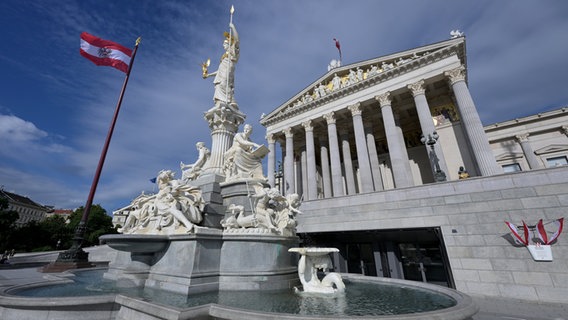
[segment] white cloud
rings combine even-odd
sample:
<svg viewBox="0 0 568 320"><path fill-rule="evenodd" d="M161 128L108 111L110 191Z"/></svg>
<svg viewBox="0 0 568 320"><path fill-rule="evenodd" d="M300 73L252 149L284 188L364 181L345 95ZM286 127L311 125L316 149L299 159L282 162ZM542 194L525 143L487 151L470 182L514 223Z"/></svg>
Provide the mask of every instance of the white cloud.
<svg viewBox="0 0 568 320"><path fill-rule="evenodd" d="M47 133L39 129L32 123L12 115L0 115L0 137L6 142L13 142L20 143L32 141L36 141L42 138L47 136Z"/></svg>

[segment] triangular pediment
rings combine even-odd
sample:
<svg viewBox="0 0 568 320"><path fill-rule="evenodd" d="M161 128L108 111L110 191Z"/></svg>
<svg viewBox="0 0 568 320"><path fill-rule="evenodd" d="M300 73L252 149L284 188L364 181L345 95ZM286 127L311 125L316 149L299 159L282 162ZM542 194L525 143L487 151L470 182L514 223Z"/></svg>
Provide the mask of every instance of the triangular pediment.
<svg viewBox="0 0 568 320"><path fill-rule="evenodd" d="M463 65L466 65L465 52L465 37L460 37L416 48L347 65L333 68L281 105L260 120L260 124L266 126L287 117L287 115L297 114L343 96L365 88L375 83L398 76L422 66L427 65L451 55L457 55Z"/></svg>
<svg viewBox="0 0 568 320"><path fill-rule="evenodd" d="M515 152L506 152L508 153L503 153L498 155L495 157L496 161L505 161L515 159L519 159L524 157L523 153Z"/></svg>
<svg viewBox="0 0 568 320"><path fill-rule="evenodd" d="M535 154L539 155L543 154L547 154L559 152L568 151L568 145L564 144L554 144L538 149L539 150L535 150Z"/></svg>

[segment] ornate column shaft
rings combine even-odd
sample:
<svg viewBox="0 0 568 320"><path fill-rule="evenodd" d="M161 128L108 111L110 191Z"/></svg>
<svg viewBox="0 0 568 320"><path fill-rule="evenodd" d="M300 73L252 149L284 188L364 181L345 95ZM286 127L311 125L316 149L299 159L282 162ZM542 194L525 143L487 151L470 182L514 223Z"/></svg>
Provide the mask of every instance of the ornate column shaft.
<svg viewBox="0 0 568 320"><path fill-rule="evenodd" d="M387 144L389 149L389 155L391 162L393 172L393 176L396 188L413 186L413 182L411 177L411 173L407 168L405 164L408 164L408 157L403 137L400 135L396 126L391 104L390 92L388 92L375 97L375 99L380 103L382 118L383 116L384 127L387 140Z"/></svg>
<svg viewBox="0 0 568 320"><path fill-rule="evenodd" d="M317 199L317 180L315 148L314 141L314 134L313 130L312 121L308 119L308 121L301 123L305 130L306 141L307 163L307 192L304 192L304 199L308 200L312 200Z"/></svg>
<svg viewBox="0 0 568 320"><path fill-rule="evenodd" d="M234 111L231 109L214 109L205 113L204 117L208 122L211 132L212 141L210 158L203 170L203 174L212 173L224 175L223 169L224 165L224 154L232 145L234 136L240 125L244 122L245 116L239 111Z"/></svg>
<svg viewBox="0 0 568 320"><path fill-rule="evenodd" d="M333 196L335 197L345 195L343 188L340 157L338 141L335 116L333 112L323 115L328 125L328 139L331 164L331 169Z"/></svg>
<svg viewBox="0 0 568 320"><path fill-rule="evenodd" d="M351 155L348 132L346 130L342 130L340 134L342 148L343 158L343 165L345 173L345 177L347 190L346 194L353 195L357 193L355 180L355 176L353 168L353 163Z"/></svg>
<svg viewBox="0 0 568 320"><path fill-rule="evenodd" d="M285 145L286 143L286 153L284 167L284 185L285 195L295 193L294 164L294 157L293 134L291 128L287 128L283 130L285 134L286 140Z"/></svg>
<svg viewBox="0 0 568 320"><path fill-rule="evenodd" d="M380 165L373 132L372 128L369 124L369 126L365 127L365 131L367 146L369 157L374 186L374 190L379 191L384 190L382 178L380 171Z"/></svg>
<svg viewBox="0 0 568 320"><path fill-rule="evenodd" d="M329 198L333 197L332 186L332 181L330 173L330 165L329 158L328 143L325 137L320 137L320 151L321 165L323 185L324 198Z"/></svg>
<svg viewBox="0 0 568 320"><path fill-rule="evenodd" d="M417 82L406 86L413 95L419 119L422 134L426 137L436 131L428 103L425 95L424 80L421 80ZM430 155L431 167L433 173L436 173L436 165L435 161L438 161L439 168L446 174L448 174L448 170L444 155L440 143L436 143L434 146L435 156ZM430 147L431 146L425 145L426 150L428 154L431 152Z"/></svg>
<svg viewBox="0 0 568 320"><path fill-rule="evenodd" d="M361 192L374 192L373 179L369 158L369 153L367 148L362 117L362 111L359 102L347 108L351 111L353 121L355 141L356 141L356 148L360 174Z"/></svg>
<svg viewBox="0 0 568 320"><path fill-rule="evenodd" d="M482 176L489 176L502 173L502 168L498 166L490 146L474 103L465 80L465 67L461 66L443 74L449 78L450 84L454 92L460 114L460 116L473 151L474 156Z"/></svg>
<svg viewBox="0 0 568 320"><path fill-rule="evenodd" d="M523 151L525 157L529 165L530 169L536 169L543 168L543 166L539 160L536 156L528 139L529 135L528 133L524 133L526 134L517 135L516 138L520 144Z"/></svg>
<svg viewBox="0 0 568 320"><path fill-rule="evenodd" d="M275 149L275 139L273 134L267 134L266 139L268 143L268 147L269 151L267 163L267 174L268 182L271 187L275 187L275 175L274 177L276 160L275 157L276 154Z"/></svg>
<svg viewBox="0 0 568 320"><path fill-rule="evenodd" d="M300 154L300 160L298 164L300 168L296 170L297 174L296 175L296 181L298 182L296 188L296 192L300 197L305 199L307 196L308 184L307 175L307 152L305 148L306 147L302 147Z"/></svg>

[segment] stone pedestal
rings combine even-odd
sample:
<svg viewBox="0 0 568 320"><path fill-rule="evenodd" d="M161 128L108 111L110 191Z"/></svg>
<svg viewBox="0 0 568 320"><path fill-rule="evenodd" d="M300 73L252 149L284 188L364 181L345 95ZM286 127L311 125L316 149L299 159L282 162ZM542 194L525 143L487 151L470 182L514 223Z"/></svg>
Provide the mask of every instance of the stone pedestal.
<svg viewBox="0 0 568 320"><path fill-rule="evenodd" d="M119 251L116 257L109 265L108 271L104 274L104 278L116 281L119 286L125 287L152 288L184 294L188 294L220 290L266 290L290 288L299 284L296 266L296 257L287 250L298 245L298 237L286 237L268 234L224 234L220 229L198 228L195 233L184 235L154 236L148 235L106 235L101 237L101 242Z"/></svg>
<svg viewBox="0 0 568 320"><path fill-rule="evenodd" d="M225 234L223 238L223 245L221 251L221 261L219 269L219 289L224 290L271 290L292 288L300 284L297 272L297 263L296 256L287 252L291 248L298 245L299 241L298 237L286 237L274 235L236 234Z"/></svg>
<svg viewBox="0 0 568 320"><path fill-rule="evenodd" d="M221 188L220 183L224 181L225 177L222 175L213 173L203 174L197 179L190 184L200 188L202 192L202 197L206 204L202 213L203 215L203 221L200 225L205 227L221 229L220 221L224 218L226 208L223 202L223 198L221 194Z"/></svg>
<svg viewBox="0 0 568 320"><path fill-rule="evenodd" d="M263 185L263 187L269 187L266 180L252 179L247 180L243 180L230 182L225 182L220 184L221 190L223 197L223 205L227 208L232 204L236 205L240 205L244 207L245 211L245 215L252 214L252 206L254 206L255 200L249 197L249 195L254 195L255 191L254 186L259 184L259 183Z"/></svg>

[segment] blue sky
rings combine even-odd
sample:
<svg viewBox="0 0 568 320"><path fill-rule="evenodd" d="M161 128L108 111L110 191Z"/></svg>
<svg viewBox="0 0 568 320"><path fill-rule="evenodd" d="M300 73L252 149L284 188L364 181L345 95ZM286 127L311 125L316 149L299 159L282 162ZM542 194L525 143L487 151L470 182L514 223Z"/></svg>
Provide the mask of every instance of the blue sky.
<svg viewBox="0 0 568 320"><path fill-rule="evenodd" d="M150 192L156 187L148 181L161 169L179 170L179 162L191 163L196 159L195 142L204 141L210 146L210 132L202 113L212 106L213 79L201 79L200 63L211 57L213 71L222 52L223 31L228 31L229 7L235 6L234 22L241 38L241 56L236 68L235 97L254 129L253 141L264 142L265 129L257 122L261 114L269 112L325 73L330 60L338 57L333 38L341 40L344 65L448 39L450 30L459 29L466 34L469 87L484 125L568 106L568 40L568 2L563 0L440 1L408 0L249 1L168 1L132 0L106 1L84 0L2 0L0 4L0 184L5 190L27 196L41 204L73 209L85 203L124 78L124 73L109 67L98 67L79 55L79 36L82 31L132 47L138 35L142 38L94 202L99 203L109 212L127 204L143 190Z"/></svg>

